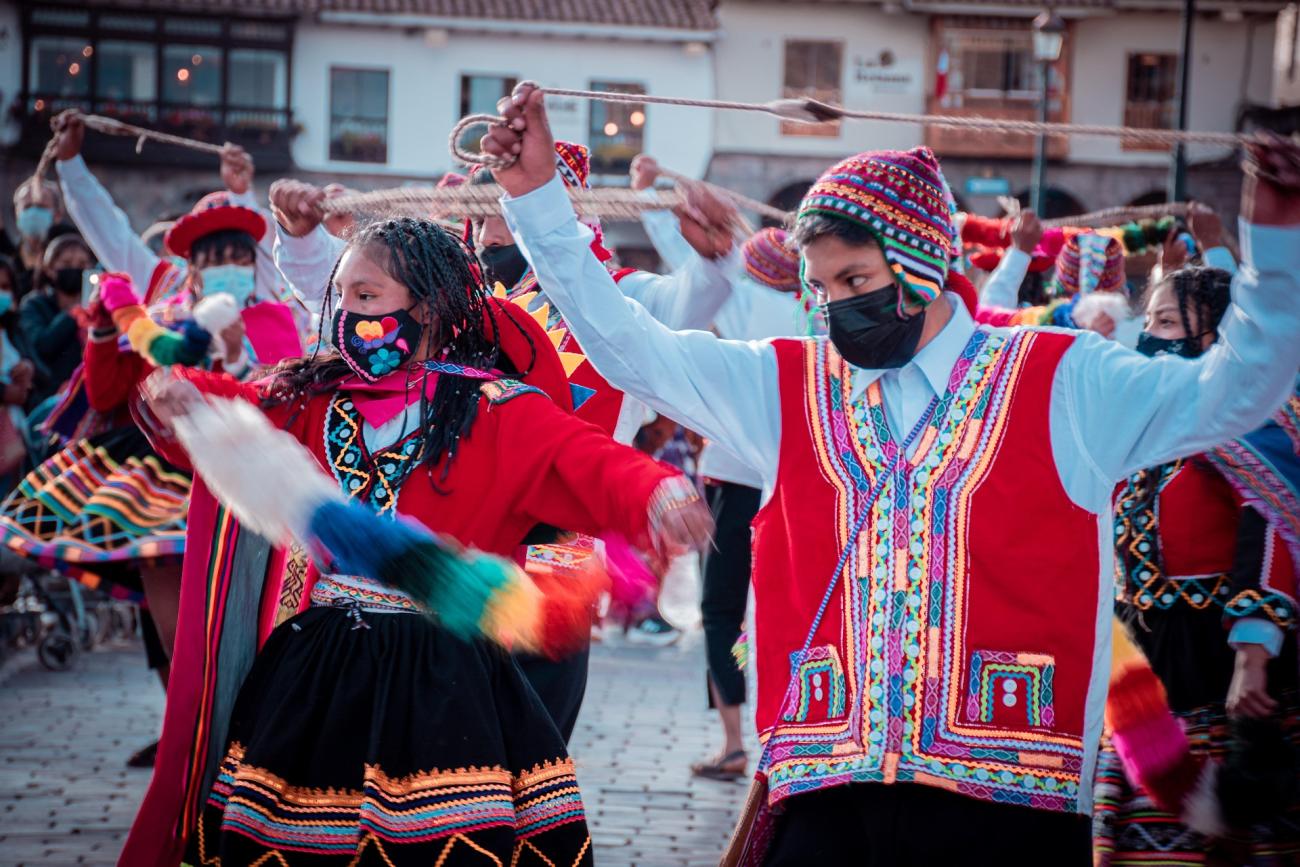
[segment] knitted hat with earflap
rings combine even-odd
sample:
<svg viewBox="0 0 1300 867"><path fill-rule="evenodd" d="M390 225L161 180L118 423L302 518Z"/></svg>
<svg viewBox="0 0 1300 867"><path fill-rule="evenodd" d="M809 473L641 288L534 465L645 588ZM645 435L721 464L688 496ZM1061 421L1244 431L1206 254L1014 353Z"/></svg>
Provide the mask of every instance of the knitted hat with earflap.
<svg viewBox="0 0 1300 867"><path fill-rule="evenodd" d="M1081 295L1093 292L1123 292L1127 283L1123 245L1115 238L1091 232L1086 232L1067 238L1057 258L1055 279L1057 294L1067 296Z"/></svg>
<svg viewBox="0 0 1300 867"><path fill-rule="evenodd" d="M812 186L799 206L795 223L816 215L843 219L867 229L879 245L899 285L901 303L927 305L939 296L948 281L955 234L951 195L934 154L925 146L906 151L872 151L852 156L829 168Z"/></svg>
<svg viewBox="0 0 1300 867"><path fill-rule="evenodd" d="M774 227L766 227L753 234L742 246L741 252L747 275L756 282L773 289L785 292L796 292L800 287L799 254L785 231Z"/></svg>

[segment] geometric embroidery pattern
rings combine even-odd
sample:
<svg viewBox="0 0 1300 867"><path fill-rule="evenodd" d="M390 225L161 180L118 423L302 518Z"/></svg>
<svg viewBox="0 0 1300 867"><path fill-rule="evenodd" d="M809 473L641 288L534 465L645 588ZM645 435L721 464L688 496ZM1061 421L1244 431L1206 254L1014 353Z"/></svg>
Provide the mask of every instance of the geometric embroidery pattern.
<svg viewBox="0 0 1300 867"><path fill-rule="evenodd" d="M761 733L765 748L760 770L768 776L769 802L846 783L921 782L991 801L1065 812L1077 811L1084 760L1082 737L1055 729L1054 660L1042 655L964 648L963 570L968 502L996 459L1011 400L1037 335L1031 331L1006 333L977 328L956 362L947 386L907 455L890 429L878 380L855 400L848 367L824 340L808 341L805 348L806 419L822 472L836 491L838 537L845 541L869 491L879 490L844 567L838 592L846 633L839 647L845 692L843 716L831 714L837 700L830 683L826 718L811 713L819 670L811 658L800 659L794 671L808 662L807 677L800 676L800 703L785 707L777 725Z"/></svg>
<svg viewBox="0 0 1300 867"><path fill-rule="evenodd" d="M324 429L325 448L330 469L344 492L349 498L363 502L377 514L394 517L400 487L420 450L423 441L419 431L415 431L400 442L372 456L364 443L360 415L351 399L341 392L331 402Z"/></svg>
<svg viewBox="0 0 1300 867"><path fill-rule="evenodd" d="M1012 709L1021 708L1029 727L1050 727L1054 724L1053 691L1054 660L1050 655L996 651L974 651L971 656L967 717L971 722L993 723L999 706Z"/></svg>
<svg viewBox="0 0 1300 867"><path fill-rule="evenodd" d="M541 855L533 841L542 833L586 818L571 759L548 762L517 775L501 767L436 770L393 779L376 766L366 766L362 790L293 787L278 776L244 763L244 747L234 742L226 754L207 802L221 814L221 832L241 834L275 851L323 856L359 855L368 845L409 844L447 839L448 847L463 846L493 857L473 841L474 833L493 828L512 828L516 837L515 858L528 851ZM580 863L590 844L575 853L566 853L554 863ZM202 821L198 841L202 863L220 863L207 854Z"/></svg>
<svg viewBox="0 0 1300 867"><path fill-rule="evenodd" d="M791 698L793 706L788 708L783 715L784 720L791 722L803 722L808 720L810 704L826 702L825 718L832 719L844 716L846 692L843 672L836 647L826 645L790 653L792 676L796 684L796 693Z"/></svg>

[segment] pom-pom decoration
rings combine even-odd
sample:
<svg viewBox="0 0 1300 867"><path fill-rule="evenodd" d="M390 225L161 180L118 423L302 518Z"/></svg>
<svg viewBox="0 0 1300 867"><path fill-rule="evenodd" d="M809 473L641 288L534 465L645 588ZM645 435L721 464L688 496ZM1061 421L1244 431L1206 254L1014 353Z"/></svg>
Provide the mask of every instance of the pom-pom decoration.
<svg viewBox="0 0 1300 867"><path fill-rule="evenodd" d="M602 572L592 572L587 580L558 582L542 587L512 561L469 549L410 520L382 518L359 503L349 501L295 438L273 426L260 411L243 401L212 397L193 401L185 414L173 420L174 431L210 490L249 529L281 545L295 539L328 571L366 577L401 591L417 602L438 624L460 638L484 637L509 649L562 657L583 644L590 634L590 612L608 584Z"/></svg>

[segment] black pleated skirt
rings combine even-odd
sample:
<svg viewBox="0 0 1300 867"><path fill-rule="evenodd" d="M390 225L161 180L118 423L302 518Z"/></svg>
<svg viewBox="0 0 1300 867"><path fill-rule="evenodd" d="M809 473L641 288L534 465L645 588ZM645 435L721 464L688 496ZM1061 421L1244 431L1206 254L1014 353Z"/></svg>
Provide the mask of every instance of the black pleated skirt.
<svg viewBox="0 0 1300 867"><path fill-rule="evenodd" d="M316 607L281 625L267 640L240 692L231 720L229 746L192 841L189 861L196 864L383 865L503 865L590 865L590 839L573 766L554 724L510 657L494 645L457 640L420 614L367 612Z"/></svg>

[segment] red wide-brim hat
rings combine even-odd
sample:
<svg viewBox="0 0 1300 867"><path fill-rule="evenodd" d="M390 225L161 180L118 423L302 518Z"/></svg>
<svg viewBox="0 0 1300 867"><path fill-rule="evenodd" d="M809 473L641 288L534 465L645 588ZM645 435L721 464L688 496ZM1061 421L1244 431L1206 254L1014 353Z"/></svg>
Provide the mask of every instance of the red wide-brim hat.
<svg viewBox="0 0 1300 867"><path fill-rule="evenodd" d="M222 231L241 231L250 235L255 242L261 242L268 229L268 222L257 210L233 203L229 193L223 191L210 194L199 201L191 212L177 220L165 236L164 244L174 254L188 259L194 242L203 236Z"/></svg>

